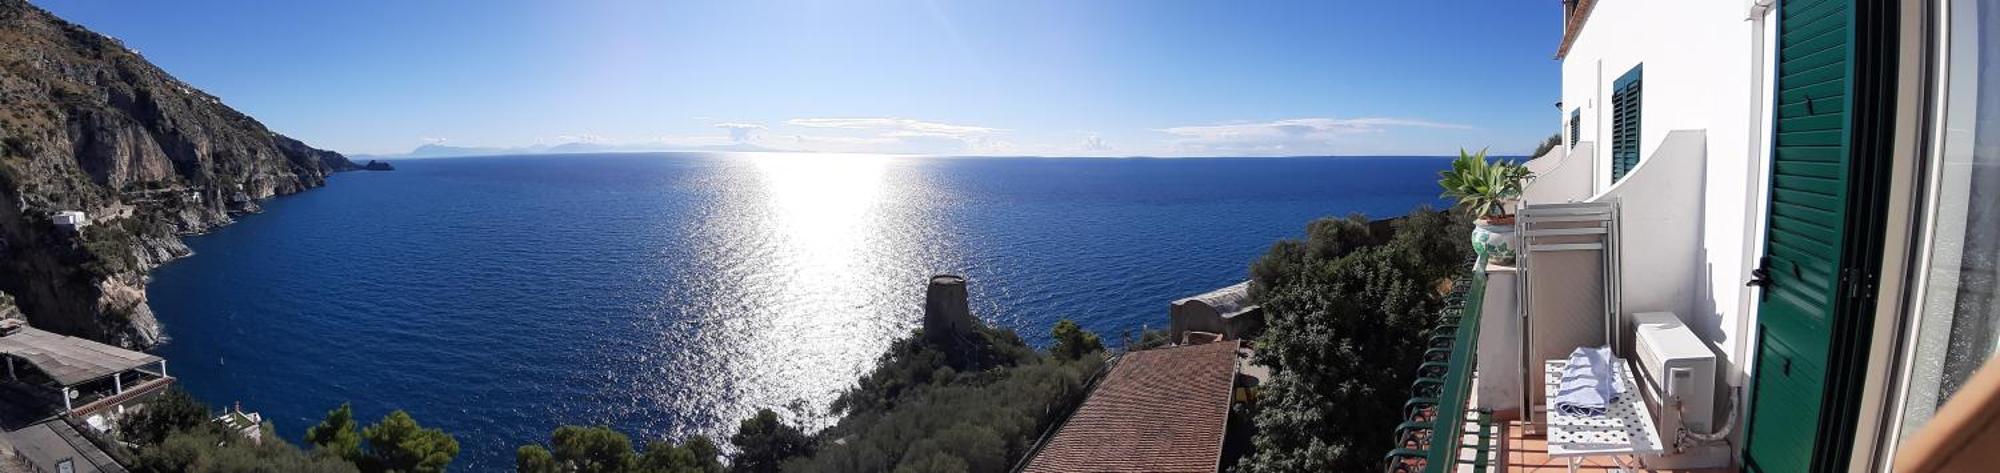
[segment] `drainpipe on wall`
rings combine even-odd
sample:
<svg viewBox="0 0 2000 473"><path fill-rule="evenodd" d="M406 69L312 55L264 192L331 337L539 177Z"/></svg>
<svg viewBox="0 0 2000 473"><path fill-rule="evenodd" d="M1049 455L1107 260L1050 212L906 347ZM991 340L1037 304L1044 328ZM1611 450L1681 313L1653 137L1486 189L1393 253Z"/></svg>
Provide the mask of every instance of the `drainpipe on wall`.
<svg viewBox="0 0 2000 473"><path fill-rule="evenodd" d="M1746 170L1744 192L1746 208L1742 227L1747 235L1746 246L1740 257L1740 268L1745 272L1757 267L1763 250L1763 235L1766 184L1766 152L1770 137L1765 133L1766 105L1765 87L1768 64L1766 41L1767 19L1776 0L1749 0L1745 21L1751 22L1751 50L1748 118L1746 126ZM1746 285L1739 288L1736 328L1731 357L1735 367L1729 374L1731 405L1729 414L1733 421L1748 422L1750 387L1744 368L1752 364L1755 323L1759 288ZM1742 451L1738 450L1731 453L1740 463ZM1727 427L1722 434L1736 440ZM1738 279L1747 280L1748 274L1738 274ZM1740 433L1748 429L1736 429Z"/></svg>
<svg viewBox="0 0 2000 473"><path fill-rule="evenodd" d="M1593 63L1595 76L1593 83L1595 90L1591 103L1593 122L1593 136L1598 143L1609 143L1610 132L1605 128L1604 119L1605 112L1600 108L1602 104L1606 103L1603 85L1603 60L1601 57ZM1602 156L1608 156L1610 147L1606 146L1602 151L1593 146L1591 160L1591 196L1597 196L1609 187L1608 171L1609 163L1608 159L1598 159ZM1600 180L1600 170L1607 171L1604 175L1605 179Z"/></svg>
<svg viewBox="0 0 2000 473"><path fill-rule="evenodd" d="M1765 19L1776 0L1750 0L1746 20L1751 22L1751 52L1748 117L1746 133L1747 137L1745 187L1745 201L1748 209L1764 209L1765 178L1765 151L1768 140L1764 129L1766 108L1765 85L1766 58L1765 33L1767 25ZM1739 290L1738 317L1733 350L1733 360L1740 366L1730 374L1731 384L1739 387L1746 384L1741 367L1747 362L1752 348L1748 342L1756 307L1752 300L1758 296L1753 287L1745 285ZM1744 215L1743 227L1747 235L1756 236L1745 240L1747 244L1740 258L1740 267L1746 271L1756 267L1762 252L1761 231L1765 222L1760 218L1764 212L1748 211ZM1748 275L1739 274L1738 278L1747 280Z"/></svg>

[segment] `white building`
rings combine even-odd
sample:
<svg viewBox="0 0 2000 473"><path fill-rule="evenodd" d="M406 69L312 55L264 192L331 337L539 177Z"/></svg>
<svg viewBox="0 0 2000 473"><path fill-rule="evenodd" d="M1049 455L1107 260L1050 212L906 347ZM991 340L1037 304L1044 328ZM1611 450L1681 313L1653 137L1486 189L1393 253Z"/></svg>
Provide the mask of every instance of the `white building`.
<svg viewBox="0 0 2000 473"><path fill-rule="evenodd" d="M1264 326L1261 306L1252 303L1249 293L1250 280L1201 294L1173 301L1169 310L1169 338L1176 344L1189 343L1189 333L1202 333L1213 334L1220 339L1233 340L1260 332Z"/></svg>
<svg viewBox="0 0 2000 473"><path fill-rule="evenodd" d="M1722 447L1651 460L1669 466L1733 467L1749 471L1887 471L1942 406L1994 355L2000 336L2000 95L2000 0L1703 0L1565 0L1565 28L1555 54L1563 72L1558 117L1563 146L1530 164L1539 174L1524 195L1524 205L1572 202L1616 202L1618 232L1615 313L1627 321L1638 313L1672 312L1714 352L1720 371L1713 396L1716 424L1733 430ZM1518 307L1533 324L1558 324L1576 316ZM1480 359L1482 382L1492 382L1509 360ZM1487 329L1480 344L1507 338ZM1532 281L1540 269L1529 264L1521 277Z"/></svg>
<svg viewBox="0 0 2000 473"><path fill-rule="evenodd" d="M54 213L53 220L54 224L64 230L74 232L89 224L89 220L84 212L75 210L65 210Z"/></svg>

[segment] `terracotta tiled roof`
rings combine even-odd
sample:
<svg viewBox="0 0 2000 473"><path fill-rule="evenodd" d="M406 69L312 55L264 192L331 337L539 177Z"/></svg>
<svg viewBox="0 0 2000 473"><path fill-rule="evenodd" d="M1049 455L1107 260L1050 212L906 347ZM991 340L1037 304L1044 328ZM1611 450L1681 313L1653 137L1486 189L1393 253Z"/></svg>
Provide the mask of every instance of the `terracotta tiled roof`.
<svg viewBox="0 0 2000 473"><path fill-rule="evenodd" d="M1559 60L1565 58L1570 48L1576 40L1594 7L1595 0L1576 0L1576 4L1569 10L1565 12L1565 31L1555 57Z"/></svg>
<svg viewBox="0 0 2000 473"><path fill-rule="evenodd" d="M1030 461L1025 472L1191 472L1212 473L1218 470L1235 372L1238 341L1232 341L1131 352L1125 355L1065 424Z"/></svg>

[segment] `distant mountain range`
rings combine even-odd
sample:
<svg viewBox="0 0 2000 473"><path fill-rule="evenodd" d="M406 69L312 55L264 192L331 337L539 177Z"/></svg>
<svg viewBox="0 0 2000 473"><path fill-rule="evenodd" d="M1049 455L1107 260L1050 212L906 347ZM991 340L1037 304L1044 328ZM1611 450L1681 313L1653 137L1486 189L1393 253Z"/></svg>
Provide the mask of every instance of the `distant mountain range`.
<svg viewBox="0 0 2000 473"><path fill-rule="evenodd" d="M722 151L747 152L777 152L790 151L745 143L725 145L675 147L652 143L618 144L587 142L572 142L554 145L537 145L517 147L480 147L425 144L403 154L352 155L359 159L401 159L479 156L569 154L625 152Z"/></svg>

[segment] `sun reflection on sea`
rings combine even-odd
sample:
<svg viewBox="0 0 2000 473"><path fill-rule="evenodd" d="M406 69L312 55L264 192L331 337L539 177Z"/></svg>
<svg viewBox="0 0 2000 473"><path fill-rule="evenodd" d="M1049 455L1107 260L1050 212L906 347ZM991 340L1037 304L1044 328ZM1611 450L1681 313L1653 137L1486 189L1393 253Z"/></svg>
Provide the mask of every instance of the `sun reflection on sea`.
<svg viewBox="0 0 2000 473"><path fill-rule="evenodd" d="M783 245L799 276L815 275L832 276L849 269L867 235L879 227L877 210L884 180L883 172L889 157L873 155L764 154L751 157L762 179L769 207L769 228L781 235Z"/></svg>
<svg viewBox="0 0 2000 473"><path fill-rule="evenodd" d="M807 425L820 428L832 422L824 410L835 396L864 372L890 341L910 328L920 300L922 276L937 265L923 238L929 226L923 215L912 214L913 204L927 190L912 180L896 177L904 158L883 155L740 154L726 185L732 195L718 211L732 217L706 219L730 227L709 229L701 258L716 270L708 301L680 301L700 305L706 319L702 345L713 353L706 363L715 373L714 386L678 391L713 398L722 419L739 419L762 407L777 408Z"/></svg>

